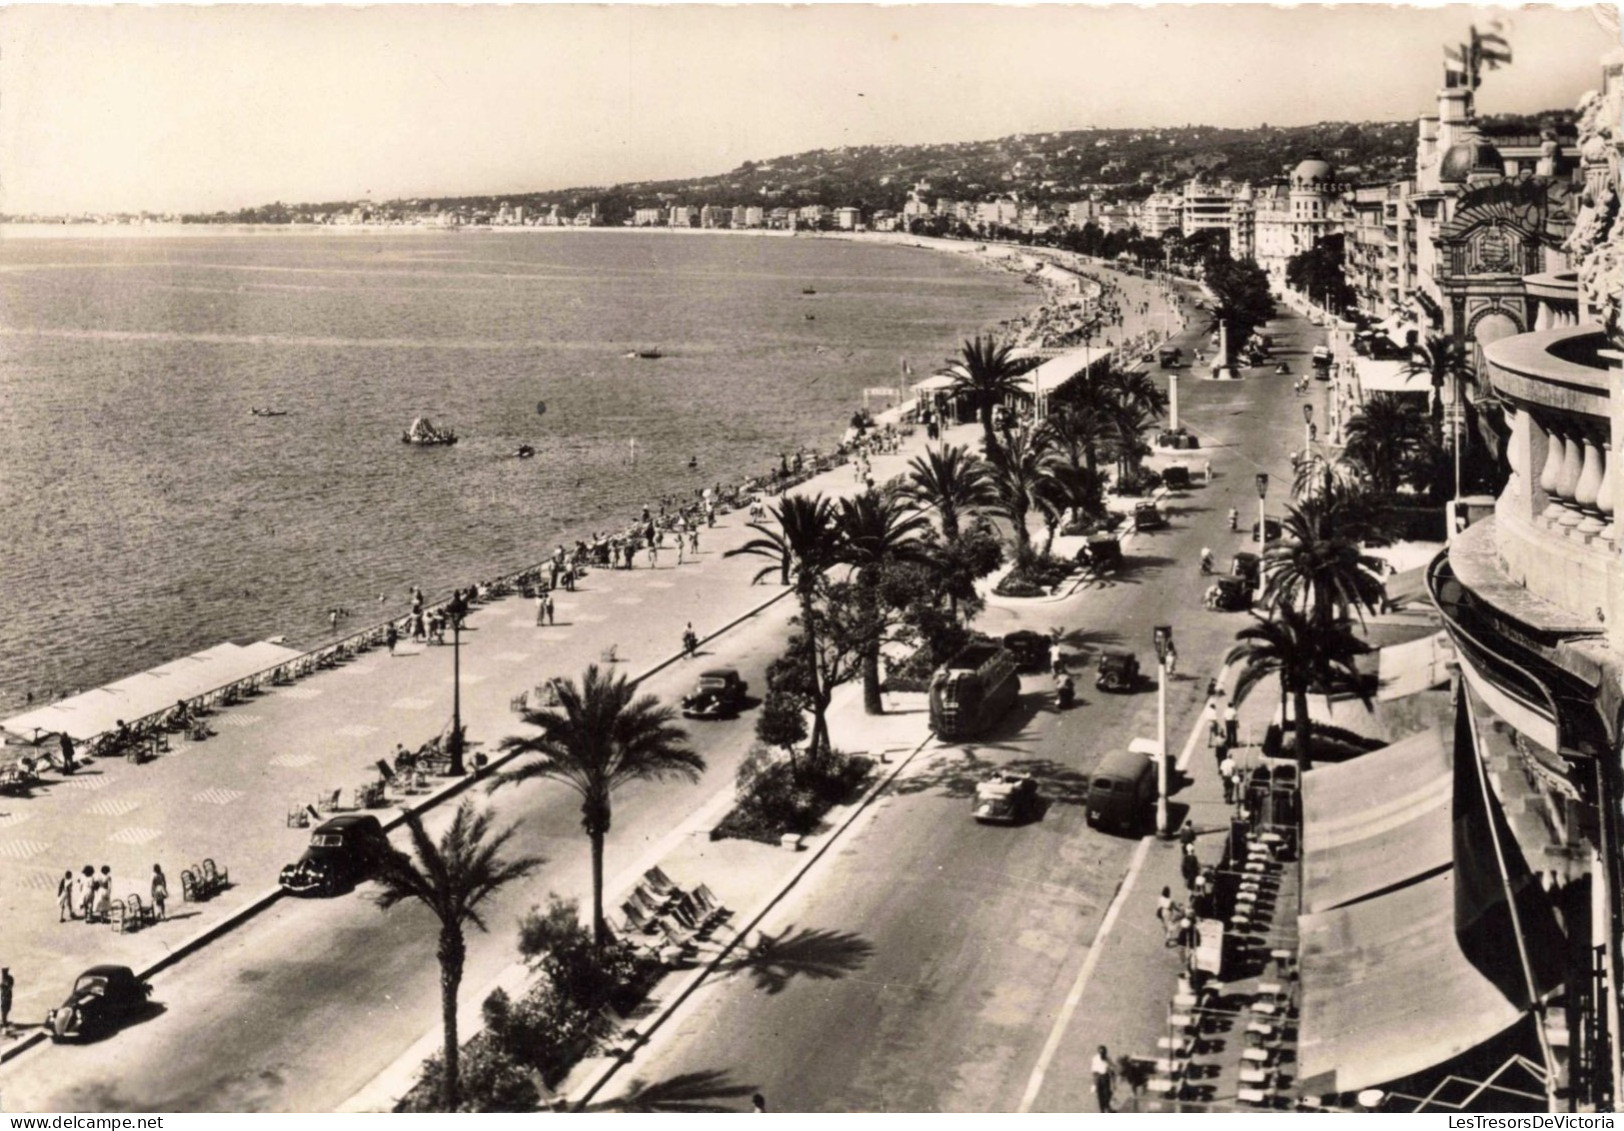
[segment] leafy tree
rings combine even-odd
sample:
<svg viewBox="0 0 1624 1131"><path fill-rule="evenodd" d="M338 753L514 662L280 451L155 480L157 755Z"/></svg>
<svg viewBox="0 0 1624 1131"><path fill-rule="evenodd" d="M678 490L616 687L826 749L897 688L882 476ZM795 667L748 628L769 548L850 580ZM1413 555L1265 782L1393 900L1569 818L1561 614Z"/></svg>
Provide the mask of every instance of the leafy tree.
<svg viewBox="0 0 1624 1131"><path fill-rule="evenodd" d="M588 667L579 686L567 678L556 679L558 706L540 709L526 708L518 713L525 724L539 729L538 735L504 737L500 749L535 756L495 778L495 787L539 778L561 782L581 795L583 827L590 841L593 893L593 937L598 946L605 946L609 937L603 913L603 849L612 818L611 801L614 791L631 780L698 780L706 761L688 746L686 732L675 723L676 712L652 696L636 697L636 685L624 676L602 673L596 664Z"/></svg>
<svg viewBox="0 0 1624 1131"><path fill-rule="evenodd" d="M800 771L795 752L797 746L808 738L804 713L795 699L779 688L769 687L756 720L755 735L763 744L784 750L790 761L792 774L799 780Z"/></svg>
<svg viewBox="0 0 1624 1131"><path fill-rule="evenodd" d="M879 654L885 631L891 620L890 611L881 599L880 582L883 568L892 563L927 561L927 544L923 536L930 530L929 521L891 495L870 490L855 497L842 499L837 519L839 560L852 568L855 595L863 613L872 620L876 631L864 649L862 672L865 713L883 714L879 674Z"/></svg>
<svg viewBox="0 0 1624 1131"><path fill-rule="evenodd" d="M1313 247L1289 258L1286 268L1287 283L1329 311L1340 312L1354 304L1357 296L1346 280L1344 269L1344 236L1338 232L1322 237Z"/></svg>
<svg viewBox="0 0 1624 1131"><path fill-rule="evenodd" d="M428 836L419 813L407 809L403 815L413 845L413 855L392 850L383 860L378 877L377 905L384 911L409 900L417 900L434 913L440 925L436 954L440 968L443 1039L440 1103L443 1111L456 1112L461 1102L457 1024L458 996L466 958L465 926L471 924L482 931L487 929L479 911L483 903L503 887L532 873L544 861L536 855L504 859L501 852L514 833L513 826L492 834L490 813L476 813L472 801L464 799L438 844Z"/></svg>
<svg viewBox="0 0 1624 1131"><path fill-rule="evenodd" d="M944 538L950 542L958 538L962 518L990 505L995 497L988 482L986 466L961 446L948 445L932 449L910 461L908 475L900 489L906 498L936 512Z"/></svg>
<svg viewBox="0 0 1624 1131"><path fill-rule="evenodd" d="M833 582L819 588L804 614L791 622L796 626L783 654L769 666L767 677L769 694L778 691L790 696L814 718L807 758L811 769L817 769L831 750L826 716L836 687L861 673L864 655L871 642L882 637L873 622L860 611L850 582Z"/></svg>
<svg viewBox="0 0 1624 1131"><path fill-rule="evenodd" d="M1344 427L1345 459L1358 467L1377 492L1386 498L1395 495L1426 436L1427 428L1424 419L1414 406L1397 394L1379 392L1371 395L1349 419Z"/></svg>
<svg viewBox="0 0 1624 1131"><path fill-rule="evenodd" d="M1361 551L1360 536L1372 534L1377 518L1363 493L1331 490L1287 506L1279 539L1270 543L1264 554L1265 600L1271 607L1290 606L1301 608L1316 631L1325 632L1349 610L1379 609L1385 590L1379 573L1383 563Z"/></svg>
<svg viewBox="0 0 1624 1131"><path fill-rule="evenodd" d="M1042 429L1021 428L1006 433L1006 444L992 465L991 478L998 501L993 509L1011 524L1017 569L1029 564L1033 558L1028 520L1032 510L1039 506L1057 461Z"/></svg>
<svg viewBox="0 0 1624 1131"><path fill-rule="evenodd" d="M989 460L994 459L999 449L992 422L994 408L1007 402L1028 403L1031 396L1018 379L1040 363L1039 357L1014 357L1015 345L1012 341L1002 341L989 333L962 342L959 356L950 367L955 383L954 390L974 405L983 427L985 452Z"/></svg>
<svg viewBox="0 0 1624 1131"><path fill-rule="evenodd" d="M1254 614L1257 622L1237 632L1237 643L1225 657L1225 665L1240 665L1233 698L1238 705L1262 681L1273 674L1280 679L1283 706L1289 696L1293 710L1295 751L1299 773L1310 767L1312 751L1312 726L1307 697L1313 689L1329 695L1352 691L1364 696L1364 687L1353 661L1369 648L1352 634L1345 622L1332 625L1329 629L1318 629L1301 613L1288 605L1274 609L1268 620Z"/></svg>
<svg viewBox="0 0 1624 1131"><path fill-rule="evenodd" d="M1251 259L1232 261L1225 259L1209 265L1205 280L1215 299L1211 307L1210 329L1226 329L1224 340L1227 354L1222 360L1226 366L1231 364L1237 350L1241 348L1257 328L1273 317L1274 306L1266 273Z"/></svg>
<svg viewBox="0 0 1624 1131"><path fill-rule="evenodd" d="M1428 379L1433 392L1430 408L1435 437L1441 445L1445 442L1443 432L1443 388L1450 385L1458 403L1462 402L1462 386L1476 386L1476 371L1461 345L1448 335L1434 333L1428 335L1425 342L1416 344L1402 372L1406 376L1424 376Z"/></svg>

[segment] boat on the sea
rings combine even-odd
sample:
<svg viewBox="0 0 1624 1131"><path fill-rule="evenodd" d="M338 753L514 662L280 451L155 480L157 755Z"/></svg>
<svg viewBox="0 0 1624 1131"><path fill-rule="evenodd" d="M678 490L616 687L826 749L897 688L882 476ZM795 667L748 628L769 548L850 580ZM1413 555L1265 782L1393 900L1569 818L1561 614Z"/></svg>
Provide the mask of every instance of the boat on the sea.
<svg viewBox="0 0 1624 1131"><path fill-rule="evenodd" d="M529 459L534 457L535 451L531 445L526 444L518 446L514 456L519 459Z"/></svg>
<svg viewBox="0 0 1624 1131"><path fill-rule="evenodd" d="M818 293L815 288L809 286L803 288L801 292L804 295L814 295Z"/></svg>
<svg viewBox="0 0 1624 1131"><path fill-rule="evenodd" d="M403 443L419 446L447 446L455 444L458 438L451 430L438 427L426 417L419 417L414 419L401 438Z"/></svg>
<svg viewBox="0 0 1624 1131"><path fill-rule="evenodd" d="M661 350L657 348L651 348L649 349L639 349L628 351L624 356L630 359L659 359L664 356Z"/></svg>
<svg viewBox="0 0 1624 1131"><path fill-rule="evenodd" d="M288 414L286 410L251 407L250 410L251 415L258 417L282 417Z"/></svg>

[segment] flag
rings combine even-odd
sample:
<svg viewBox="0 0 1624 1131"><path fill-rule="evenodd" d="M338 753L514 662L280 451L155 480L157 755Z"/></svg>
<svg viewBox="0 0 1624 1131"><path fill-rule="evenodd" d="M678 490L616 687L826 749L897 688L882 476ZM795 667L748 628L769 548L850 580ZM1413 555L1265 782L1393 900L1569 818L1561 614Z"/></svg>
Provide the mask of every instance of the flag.
<svg viewBox="0 0 1624 1131"><path fill-rule="evenodd" d="M1469 50L1464 44L1454 47L1444 45L1444 66L1447 86L1464 86L1470 71L1469 58Z"/></svg>
<svg viewBox="0 0 1624 1131"><path fill-rule="evenodd" d="M1474 25L1472 29L1472 58L1474 79L1484 66L1491 70L1503 64L1509 65L1512 61L1512 54L1508 41L1501 35L1493 31L1480 33Z"/></svg>

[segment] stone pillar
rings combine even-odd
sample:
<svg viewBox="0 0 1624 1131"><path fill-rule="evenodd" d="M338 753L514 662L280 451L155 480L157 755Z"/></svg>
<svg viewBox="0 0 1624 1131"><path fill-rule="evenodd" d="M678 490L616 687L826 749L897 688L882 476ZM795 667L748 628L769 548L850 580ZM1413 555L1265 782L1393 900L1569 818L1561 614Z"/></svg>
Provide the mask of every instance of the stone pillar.
<svg viewBox="0 0 1624 1131"><path fill-rule="evenodd" d="M1556 519L1559 525L1570 528L1575 526L1581 521L1582 515L1575 498L1578 486L1583 470L1583 449L1578 428L1571 423L1563 437L1563 460L1557 492L1565 512Z"/></svg>
<svg viewBox="0 0 1624 1131"><path fill-rule="evenodd" d="M1508 402L1506 410L1510 431L1506 448L1506 455L1511 474L1497 504L1497 511L1515 516L1519 521L1526 521L1537 512L1533 497L1538 485L1530 471L1538 462L1533 451L1534 431L1531 417L1527 409Z"/></svg>
<svg viewBox="0 0 1624 1131"><path fill-rule="evenodd" d="M1537 485L1546 502L1541 515L1549 522L1555 522L1564 512L1560 500L1559 487L1564 461L1564 447L1561 435L1554 427L1544 427L1543 431L1546 439L1546 455Z"/></svg>
<svg viewBox="0 0 1624 1131"><path fill-rule="evenodd" d="M1575 488L1574 501L1583 513L1575 529L1588 536L1597 534L1603 529L1604 523L1598 504L1603 478L1603 454L1594 431L1587 427L1582 438L1582 463L1580 475Z"/></svg>
<svg viewBox="0 0 1624 1131"><path fill-rule="evenodd" d="M1179 425L1178 374L1170 370L1168 384L1169 406L1169 430L1177 432Z"/></svg>

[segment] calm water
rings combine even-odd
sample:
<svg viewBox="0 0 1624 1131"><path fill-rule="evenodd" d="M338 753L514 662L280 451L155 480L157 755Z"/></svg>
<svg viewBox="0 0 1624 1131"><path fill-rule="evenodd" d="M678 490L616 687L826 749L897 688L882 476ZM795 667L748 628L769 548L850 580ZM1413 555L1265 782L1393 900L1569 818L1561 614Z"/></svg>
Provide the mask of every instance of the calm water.
<svg viewBox="0 0 1624 1131"><path fill-rule="evenodd" d="M0 238L0 596L0 708L18 705L25 691L90 687L218 642L285 634L300 645L322 639L330 606L354 609L353 628L377 618L381 592L394 612L413 583L433 593L536 561L560 540L619 525L654 497L759 472L787 448L830 445L867 385L896 385L901 357L925 374L967 334L1016 313L1032 300L1017 278L934 252L834 241L617 233L242 233L134 238ZM457 429L463 441L451 449L411 449L398 435L420 413ZM660 348L662 360L625 359L627 349ZM254 418L251 405L286 410L286 417ZM537 448L531 461L510 458L521 442Z"/></svg>

